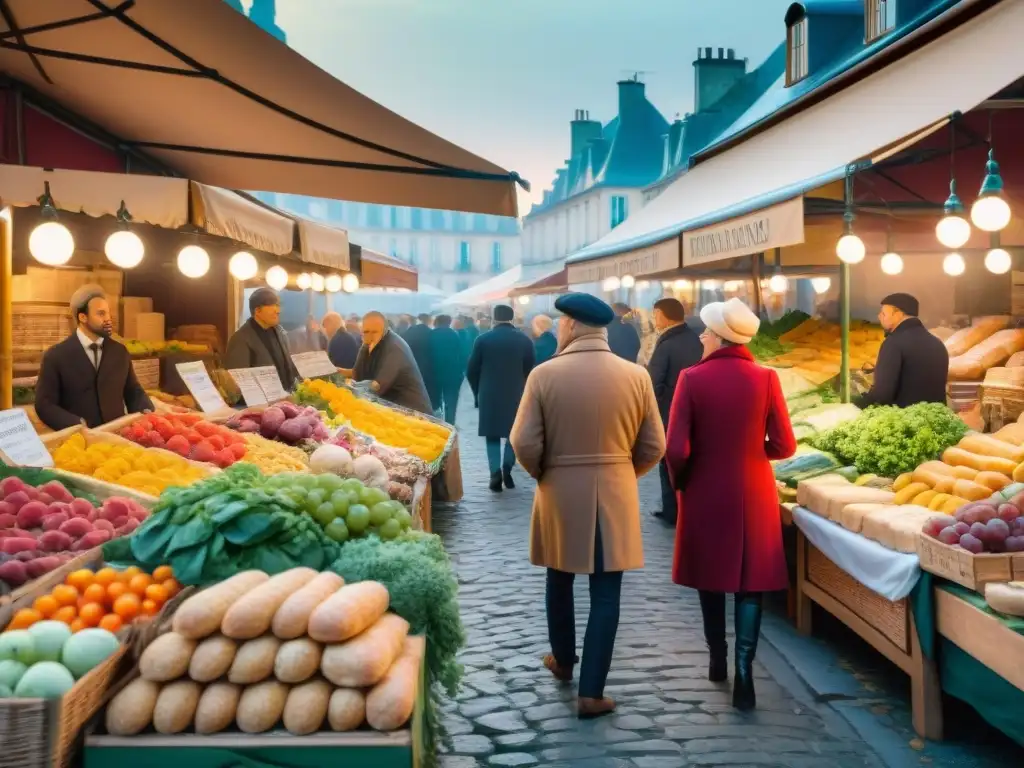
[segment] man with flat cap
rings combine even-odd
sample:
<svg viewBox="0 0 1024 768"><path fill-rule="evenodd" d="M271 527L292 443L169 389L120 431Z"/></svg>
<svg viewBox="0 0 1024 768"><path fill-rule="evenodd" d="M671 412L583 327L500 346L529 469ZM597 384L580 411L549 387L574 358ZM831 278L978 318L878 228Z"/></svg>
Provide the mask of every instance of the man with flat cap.
<svg viewBox="0 0 1024 768"><path fill-rule="evenodd" d="M874 371L873 385L869 391L853 399L853 403L860 408L878 405L892 405L906 407L919 403L945 403L949 359L948 352L943 342L928 331L918 318L919 304L915 297L904 293L896 293L883 298L878 318L887 335L880 349Z"/></svg>
<svg viewBox="0 0 1024 768"><path fill-rule="evenodd" d="M298 373L291 358L288 340L280 324L280 300L276 292L266 286L254 290L249 299L250 318L230 338L224 358L224 368L228 370L245 369L272 366L276 369L283 389L288 393L294 388Z"/></svg>
<svg viewBox="0 0 1024 768"><path fill-rule="evenodd" d="M77 329L65 340L51 347L43 357L37 382L35 408L41 421L55 431L84 423L87 427L96 427L130 413L152 411L154 406L135 376L130 355L125 346L110 338L113 332L110 309L103 289L97 285L86 285L75 292L70 301L70 310Z"/></svg>
<svg viewBox="0 0 1024 768"><path fill-rule="evenodd" d="M490 474L490 491L501 492L504 487L515 488L511 472L516 460L509 438L526 382L535 362L534 347L530 339L513 325L514 313L510 306L498 305L493 310L494 327L479 336L473 346L467 365L467 379L475 398L480 405L478 434L485 438ZM505 440L503 455L501 440Z"/></svg>
<svg viewBox="0 0 1024 768"><path fill-rule="evenodd" d="M576 573L589 575L590 613L584 642L578 694L578 716L593 717L613 712L616 703L603 696L619 620L620 593L623 571L643 568L644 562L639 510L638 478L657 466L665 451L665 436L651 379L645 369L614 354L609 347L607 327L616 319L613 309L595 296L573 292L558 299L554 307L564 315L558 323L558 352L529 375L510 439L521 466L538 481L531 515L530 562L547 569L546 606L551 653L542 662L557 680L570 681L577 658L573 584Z"/></svg>

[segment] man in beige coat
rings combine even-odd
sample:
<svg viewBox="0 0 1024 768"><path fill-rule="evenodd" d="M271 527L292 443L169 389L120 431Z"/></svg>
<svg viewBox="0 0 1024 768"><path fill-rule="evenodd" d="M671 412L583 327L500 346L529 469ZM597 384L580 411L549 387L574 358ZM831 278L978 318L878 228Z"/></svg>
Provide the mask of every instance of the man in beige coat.
<svg viewBox="0 0 1024 768"><path fill-rule="evenodd" d="M614 711L614 701L603 696L617 632L622 574L644 566L637 479L657 465L665 452L665 436L650 377L646 370L613 354L608 346L607 327L616 317L605 302L586 294L572 293L560 298L554 306L565 315L559 323L558 354L530 374L509 439L523 468L539 482L532 509L530 555L532 564L547 568L546 604L551 654L544 658L544 664L559 680L571 681L576 655L573 584L575 574L589 574L591 607L586 633L578 696L579 717L592 717Z"/></svg>

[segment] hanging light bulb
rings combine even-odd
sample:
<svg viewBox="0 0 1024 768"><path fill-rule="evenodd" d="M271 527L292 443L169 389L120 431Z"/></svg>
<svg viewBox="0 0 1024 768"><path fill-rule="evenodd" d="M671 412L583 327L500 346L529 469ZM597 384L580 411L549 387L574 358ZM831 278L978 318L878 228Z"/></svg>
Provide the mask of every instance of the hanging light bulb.
<svg viewBox="0 0 1024 768"><path fill-rule="evenodd" d="M999 247L990 249L985 257L984 263L987 270L995 274L1005 274L1010 271L1012 264L1012 257L1007 251Z"/></svg>
<svg viewBox="0 0 1024 768"><path fill-rule="evenodd" d="M183 247L179 252L177 258L177 265L181 273L185 276L194 279L202 277L208 272L210 264L209 256L205 249L198 245L191 244Z"/></svg>
<svg viewBox="0 0 1024 768"><path fill-rule="evenodd" d="M517 300L520 305L525 306L529 304L532 298L528 295L520 295Z"/></svg>
<svg viewBox="0 0 1024 768"><path fill-rule="evenodd" d="M724 286L724 290L728 292L733 292L738 291L741 286L740 281L735 281L731 280L725 282Z"/></svg>
<svg viewBox="0 0 1024 768"><path fill-rule="evenodd" d="M781 273L775 273L769 280L769 289L776 294L781 294L787 292L788 288L788 278Z"/></svg>
<svg viewBox="0 0 1024 768"><path fill-rule="evenodd" d="M1004 229L1010 221L1011 213L1009 206L1003 196L1003 181L1001 177L998 163L994 160L994 150L990 149L986 166L986 173L977 199L971 207L971 219L975 226L984 231L995 232Z"/></svg>
<svg viewBox="0 0 1024 768"><path fill-rule="evenodd" d="M136 233L128 228L131 218L123 200L116 215L120 228L107 237L104 248L105 255L110 262L121 269L130 269L138 266L144 255L144 244Z"/></svg>
<svg viewBox="0 0 1024 768"><path fill-rule="evenodd" d="M816 294L821 295L827 293L831 286L831 279L828 277L819 277L815 278L812 278L811 283L812 287Z"/></svg>
<svg viewBox="0 0 1024 768"><path fill-rule="evenodd" d="M256 258L250 253L246 251L239 251L234 254L229 261L229 273L236 279L242 281L250 280L258 274L258 264Z"/></svg>
<svg viewBox="0 0 1024 768"><path fill-rule="evenodd" d="M325 288L328 292L333 293L341 291L342 287L342 279L340 275L332 274L325 278Z"/></svg>
<svg viewBox="0 0 1024 768"><path fill-rule="evenodd" d="M265 276L265 280L269 287L277 291L284 290L289 282L289 274L284 268L278 265L274 265L267 270Z"/></svg>
<svg viewBox="0 0 1024 768"><path fill-rule="evenodd" d="M890 276L899 274L903 271L904 263L902 257L897 253L890 251L882 256L880 262L880 266L883 273Z"/></svg>
<svg viewBox="0 0 1024 768"><path fill-rule="evenodd" d="M44 221L34 228L30 234L28 244L31 255L39 262L47 266L62 266L70 260L74 252L75 246L73 237L67 227L57 220L57 211L50 193L48 180L44 185L44 194L37 199L40 205L40 214Z"/></svg>
<svg viewBox="0 0 1024 768"><path fill-rule="evenodd" d="M359 278L354 273L349 273L343 276L342 289L348 293L353 293L359 290L360 284Z"/></svg>
<svg viewBox="0 0 1024 768"><path fill-rule="evenodd" d="M673 289L680 290L688 289L690 286L690 281L682 279L676 279L672 285Z"/></svg>
<svg viewBox="0 0 1024 768"><path fill-rule="evenodd" d="M603 286L605 291L609 291L609 292L617 290L622 286L622 282L618 276L611 276L606 279Z"/></svg>
<svg viewBox="0 0 1024 768"><path fill-rule="evenodd" d="M300 273L296 279L296 284L299 290L305 291L311 287L312 279L309 273Z"/></svg>
<svg viewBox="0 0 1024 768"><path fill-rule="evenodd" d="M324 292L325 288L325 280L323 276L318 273L311 273L311 286L313 291L318 292Z"/></svg>
<svg viewBox="0 0 1024 768"><path fill-rule="evenodd" d="M943 270L947 275L955 277L963 274L966 267L965 262L960 253L949 253L944 259L943 264Z"/></svg>
<svg viewBox="0 0 1024 768"><path fill-rule="evenodd" d="M954 178L950 183L950 194L944 205L944 216L938 223L936 227L936 237L943 246L952 249L960 248L968 242L971 234L971 225L964 216L964 207L956 191L956 182Z"/></svg>
<svg viewBox="0 0 1024 768"><path fill-rule="evenodd" d="M635 278L631 275L626 275L621 278L620 283L622 288L630 289L634 287L636 283Z"/></svg>
<svg viewBox="0 0 1024 768"><path fill-rule="evenodd" d="M640 280L636 282L636 289L640 291L647 290L650 286L650 282L647 280Z"/></svg>
<svg viewBox="0 0 1024 768"><path fill-rule="evenodd" d="M860 237L851 232L843 235L837 243L836 250L837 255L840 260L848 264L857 264L863 261L866 253L866 249L864 244Z"/></svg>

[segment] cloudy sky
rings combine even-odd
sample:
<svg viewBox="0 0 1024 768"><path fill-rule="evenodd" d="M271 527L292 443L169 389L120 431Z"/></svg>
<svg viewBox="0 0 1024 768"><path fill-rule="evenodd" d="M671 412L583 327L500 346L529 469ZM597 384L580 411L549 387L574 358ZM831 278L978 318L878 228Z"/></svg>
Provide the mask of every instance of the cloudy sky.
<svg viewBox="0 0 1024 768"><path fill-rule="evenodd" d="M643 71L650 99L667 118L693 110L693 61L698 47L731 47L756 67L784 37L783 17L790 0L277 0L278 20L292 47L343 81L430 130L518 173L533 183L532 193L521 198L521 213L525 213L531 200L538 200L568 153L569 123L575 109L588 109L593 117L606 121L615 116L617 80L634 71Z"/></svg>

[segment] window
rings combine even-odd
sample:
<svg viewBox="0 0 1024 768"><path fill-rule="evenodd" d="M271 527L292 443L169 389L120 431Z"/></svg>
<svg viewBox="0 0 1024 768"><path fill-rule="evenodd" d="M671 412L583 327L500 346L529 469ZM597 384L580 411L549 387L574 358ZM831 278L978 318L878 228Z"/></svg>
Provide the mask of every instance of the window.
<svg viewBox="0 0 1024 768"><path fill-rule="evenodd" d="M502 272L502 246L501 242L496 241L492 243L491 262L491 273L498 274Z"/></svg>
<svg viewBox="0 0 1024 768"><path fill-rule="evenodd" d="M788 26L787 35L787 86L795 83L806 77L808 73L807 17L802 15Z"/></svg>
<svg viewBox="0 0 1024 768"><path fill-rule="evenodd" d="M392 229L399 229L399 209L395 206L390 206L389 213L389 227Z"/></svg>
<svg viewBox="0 0 1024 768"><path fill-rule="evenodd" d="M389 239L389 255L393 257L398 258L399 255L397 238L393 237Z"/></svg>
<svg viewBox="0 0 1024 768"><path fill-rule="evenodd" d="M434 209L431 213L431 228L437 230L447 230L445 213L443 211Z"/></svg>
<svg viewBox="0 0 1024 768"><path fill-rule="evenodd" d="M611 218L610 216L611 228L613 229L623 222L626 218L628 214L627 207L627 197L620 195L611 196Z"/></svg>
<svg viewBox="0 0 1024 768"><path fill-rule="evenodd" d="M410 265L415 267L418 266L418 240L412 237L409 242L408 257L408 261Z"/></svg>
<svg viewBox="0 0 1024 768"><path fill-rule="evenodd" d="M457 265L456 271L461 272L470 272L472 269L471 260L470 243L466 241L461 241L459 245L459 259Z"/></svg>
<svg viewBox="0 0 1024 768"><path fill-rule="evenodd" d="M430 270L436 272L441 271L442 267L441 260L440 247L438 241L431 237L429 244L429 256Z"/></svg>
<svg viewBox="0 0 1024 768"><path fill-rule="evenodd" d="M413 208L410 213L411 225L411 229L416 230L423 230L423 210L419 208Z"/></svg>
<svg viewBox="0 0 1024 768"><path fill-rule="evenodd" d="M889 32L895 27L896 19L896 0L868 0L865 7L866 13L866 40L870 42Z"/></svg>
<svg viewBox="0 0 1024 768"><path fill-rule="evenodd" d="M381 206L373 204L367 206L367 226L371 228L378 228L382 227L382 215Z"/></svg>

